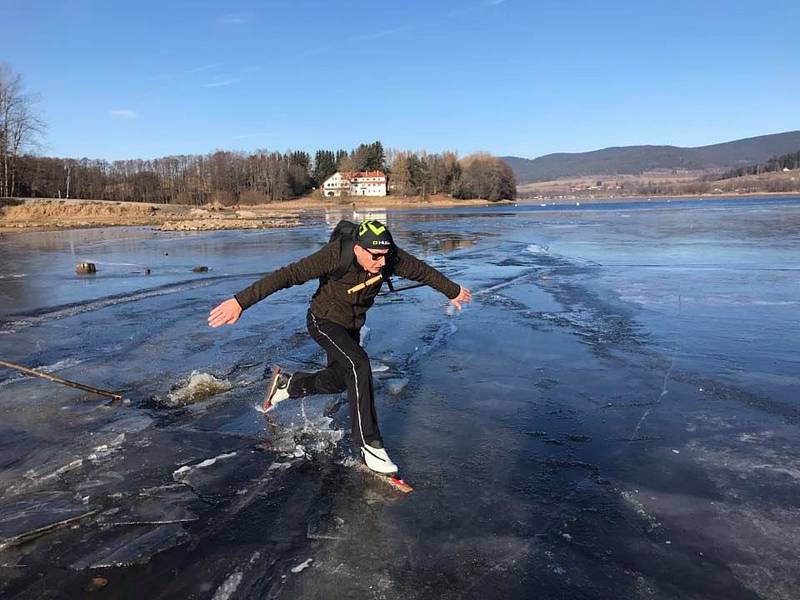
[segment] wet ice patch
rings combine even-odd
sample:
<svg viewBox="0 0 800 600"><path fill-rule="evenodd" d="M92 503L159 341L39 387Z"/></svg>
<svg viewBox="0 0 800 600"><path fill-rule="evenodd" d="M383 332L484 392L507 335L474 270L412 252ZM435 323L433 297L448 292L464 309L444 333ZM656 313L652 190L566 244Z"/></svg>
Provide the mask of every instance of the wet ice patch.
<svg viewBox="0 0 800 600"><path fill-rule="evenodd" d="M101 428L100 432L126 433L128 434L141 432L151 426L154 420L150 417L146 415L132 415L117 420L110 423Z"/></svg>
<svg viewBox="0 0 800 600"><path fill-rule="evenodd" d="M6 494L15 494L44 486L56 484L64 475L82 469L89 464L95 465L108 459L120 451L126 441L126 434L110 429L111 424L98 431L93 433L81 443L80 447L72 448L68 452L57 452L50 458L43 458L36 453L31 453L25 459L36 466L26 470L21 477L16 477L11 485L6 488Z"/></svg>
<svg viewBox="0 0 800 600"><path fill-rule="evenodd" d="M232 384L226 379L218 379L207 373L199 373L194 370L188 380L180 384L169 393L166 398L158 402L163 406L169 408L174 408L194 403L227 391L232 388Z"/></svg>
<svg viewBox="0 0 800 600"><path fill-rule="evenodd" d="M409 357L407 361L410 364L417 361L437 348L443 345L457 330L457 326L453 320L448 320L438 325L433 331L425 334L421 344L415 347L414 351ZM452 303L447 306L452 309Z"/></svg>
<svg viewBox="0 0 800 600"><path fill-rule="evenodd" d="M5 500L0 508L0 550L34 539L51 531L68 525L95 514L96 510L86 506L70 492L53 491L32 494L22 500Z"/></svg>
<svg viewBox="0 0 800 600"><path fill-rule="evenodd" d="M739 435L739 444L729 444L724 437L718 436L714 443L703 443L694 439L688 445L688 449L699 463L715 466L713 478L727 487L733 487L732 480L739 484L748 480L760 482L769 481L774 487L785 486L793 486L800 482L800 468L798 464L796 452L792 451L792 443L784 438L773 439L773 432L746 432Z"/></svg>
<svg viewBox="0 0 800 600"><path fill-rule="evenodd" d="M88 312L100 310L110 306L138 301L169 294L178 293L200 287L206 287L212 285L212 281L202 280L198 281L181 282L166 285L159 288L111 296L82 303L65 305L37 312L31 315L19 315L17 319L3 324L0 328L0 332L7 333L42 323L74 316Z"/></svg>
<svg viewBox="0 0 800 600"><path fill-rule="evenodd" d="M94 568L121 567L146 564L155 555L183 543L188 537L188 533L179 525L171 524L146 529L136 528L129 530L121 530L120 535L104 544L93 553L79 559L71 568L78 571Z"/></svg>

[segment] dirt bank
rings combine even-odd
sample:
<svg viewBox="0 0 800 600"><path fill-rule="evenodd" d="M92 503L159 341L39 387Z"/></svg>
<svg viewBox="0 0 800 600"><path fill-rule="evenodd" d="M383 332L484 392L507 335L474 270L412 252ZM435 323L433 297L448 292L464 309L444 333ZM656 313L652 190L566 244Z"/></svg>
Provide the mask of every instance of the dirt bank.
<svg viewBox="0 0 800 600"><path fill-rule="evenodd" d="M298 225L301 212L349 209L355 210L469 206L482 206L488 203L484 200L457 200L444 196L429 196L425 198L411 197L325 199L309 197L263 205L232 208L215 205L195 206L85 200L34 199L16 201L12 200L0 204L0 233L24 229L49 229L141 225L157 227L163 230L203 230L290 227Z"/></svg>
<svg viewBox="0 0 800 600"><path fill-rule="evenodd" d="M259 210L237 211L215 206L198 207L136 203L96 201L34 199L0 208L0 230L5 232L23 229L49 229L141 225L157 227L163 230L186 230L243 229L283 227L290 227L299 224L296 211L263 209Z"/></svg>

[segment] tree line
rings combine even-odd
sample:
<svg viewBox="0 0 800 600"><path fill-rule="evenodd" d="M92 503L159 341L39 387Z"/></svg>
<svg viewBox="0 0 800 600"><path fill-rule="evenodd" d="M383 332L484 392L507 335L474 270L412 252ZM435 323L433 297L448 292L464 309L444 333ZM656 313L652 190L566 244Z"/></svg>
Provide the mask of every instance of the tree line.
<svg viewBox="0 0 800 600"><path fill-rule="evenodd" d="M487 154L476 154L459 159L454 151L437 154L389 151L389 159L361 161L357 150L349 151L318 150L313 158L304 151L279 152L257 151L252 153L219 151L205 155L179 155L147 160L124 160L114 161L44 157L25 155L16 158L15 178L7 196L93 199L199 205L214 201L224 204L255 204L295 198L309 194L336 171L382 171L388 174L390 193L401 196L421 196L445 194L458 198L481 198L492 200L516 197L516 188L513 171L499 159Z"/></svg>
<svg viewBox="0 0 800 600"><path fill-rule="evenodd" d="M202 155L179 155L146 160L139 159L110 161L84 158L59 158L34 155L37 140L43 134L43 125L36 115L34 97L23 93L22 78L0 62L0 197L72 198L200 205L212 202L226 204L255 204L295 198L311 193L336 171L382 171L388 174L390 193L403 196L425 196L433 194L447 194L457 198L480 198L495 200L516 197L516 183L512 169L499 159L483 152L459 159L455 152L434 153L385 150L381 141L360 145L351 151L322 149L312 155L303 151L278 152L265 150L250 152L217 151Z"/></svg>
<svg viewBox="0 0 800 600"><path fill-rule="evenodd" d="M764 173L780 171L787 169L791 170L800 168L800 151L792 153L788 153L771 159L764 163L739 168L728 171L719 176L718 179L727 179L749 175L756 175Z"/></svg>
<svg viewBox="0 0 800 600"><path fill-rule="evenodd" d="M38 137L43 133L44 127L35 110L37 99L35 95L25 93L21 76L13 71L6 63L0 61L0 197L13 195L18 188L18 160L24 153L35 150Z"/></svg>

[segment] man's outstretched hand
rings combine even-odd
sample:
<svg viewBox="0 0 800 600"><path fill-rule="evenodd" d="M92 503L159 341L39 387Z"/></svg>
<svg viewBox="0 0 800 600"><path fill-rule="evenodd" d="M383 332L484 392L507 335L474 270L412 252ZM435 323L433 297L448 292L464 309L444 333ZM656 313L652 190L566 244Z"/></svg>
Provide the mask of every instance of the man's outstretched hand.
<svg viewBox="0 0 800 600"><path fill-rule="evenodd" d="M456 309L461 310L462 306L461 307L462 303L467 303L471 302L472 298L471 291L467 288L461 286L460 291L457 297L450 299L450 301Z"/></svg>
<svg viewBox="0 0 800 600"><path fill-rule="evenodd" d="M223 302L211 310L208 319L208 324L214 328L228 324L234 324L239 318L243 310L235 298L232 298Z"/></svg>

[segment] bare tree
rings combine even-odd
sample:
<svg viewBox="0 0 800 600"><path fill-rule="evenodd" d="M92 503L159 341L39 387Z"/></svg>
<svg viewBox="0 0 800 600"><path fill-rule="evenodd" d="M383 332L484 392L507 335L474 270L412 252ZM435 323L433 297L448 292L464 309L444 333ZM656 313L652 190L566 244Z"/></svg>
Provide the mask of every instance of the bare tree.
<svg viewBox="0 0 800 600"><path fill-rule="evenodd" d="M30 150L37 144L39 136L43 133L44 127L43 123L34 110L38 99L33 95L25 94L21 76L13 71L8 64L0 62L0 196L14 196L16 189L16 168L18 158L23 151Z"/></svg>

